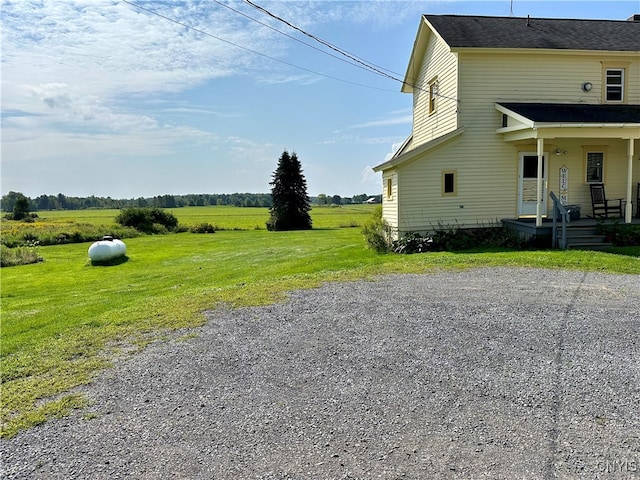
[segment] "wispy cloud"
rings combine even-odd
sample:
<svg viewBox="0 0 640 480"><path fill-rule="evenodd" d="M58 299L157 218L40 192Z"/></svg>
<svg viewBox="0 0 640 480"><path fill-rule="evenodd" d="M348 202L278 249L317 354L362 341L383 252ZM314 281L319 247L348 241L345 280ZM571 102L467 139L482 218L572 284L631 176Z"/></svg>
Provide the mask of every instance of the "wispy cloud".
<svg viewBox="0 0 640 480"><path fill-rule="evenodd" d="M117 157L149 159L155 155L182 159L184 150L199 144L203 152L224 151L220 158L250 165L271 162L280 154L280 148L239 138L236 133L225 130L222 122L205 123L203 118L226 119L249 116L248 110L231 102L216 102L214 94L208 91L208 101L200 104L186 93L205 89L214 81L236 78L250 85L286 84L309 85L323 79L309 72L296 71L290 66L251 52L251 50L288 61L293 47L307 49L285 37L211 1L187 0L177 2L162 0L140 0L139 5L184 24L179 24L116 0L21 0L13 2L0 0L2 56L2 157L12 168L3 172L3 179L19 179L37 168L13 168L16 164L65 164L65 168L88 171L101 161ZM415 13L419 2L367 1L341 2L263 2L266 7L297 25L315 33L335 26L366 25L383 30ZM341 135L331 141L367 144L391 143L395 138L380 136ZM229 0L229 5L286 31L283 25L260 14L240 1ZM358 128L395 125L402 121L400 116L361 123ZM296 59L305 67L306 58L302 55Z"/></svg>
<svg viewBox="0 0 640 480"><path fill-rule="evenodd" d="M389 144L393 142L397 142L399 138L398 136L369 136L355 135L339 134L331 138L318 143L324 145L340 144L355 145L353 144L368 145L378 145Z"/></svg>
<svg viewBox="0 0 640 480"><path fill-rule="evenodd" d="M378 120L374 120L355 125L350 126L349 128L361 128L380 127L400 125L411 125L413 119L411 114L406 114L408 115L396 116Z"/></svg>
<svg viewBox="0 0 640 480"><path fill-rule="evenodd" d="M302 25L308 25L321 23L350 22L357 24L363 24L376 30L381 31L403 23L409 18L416 18L416 12L424 13L424 1L360 0L338 1L320 0L305 2L269 2L264 4L273 7L273 11L277 11L295 18Z"/></svg>

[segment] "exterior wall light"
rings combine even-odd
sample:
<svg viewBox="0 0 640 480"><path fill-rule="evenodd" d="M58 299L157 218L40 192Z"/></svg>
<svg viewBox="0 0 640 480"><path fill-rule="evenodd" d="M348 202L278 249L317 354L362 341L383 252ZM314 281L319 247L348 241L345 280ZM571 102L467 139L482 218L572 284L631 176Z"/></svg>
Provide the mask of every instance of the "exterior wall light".
<svg viewBox="0 0 640 480"><path fill-rule="evenodd" d="M586 82L582 84L582 87L583 91L587 92L591 91L592 87L592 83L588 82Z"/></svg>

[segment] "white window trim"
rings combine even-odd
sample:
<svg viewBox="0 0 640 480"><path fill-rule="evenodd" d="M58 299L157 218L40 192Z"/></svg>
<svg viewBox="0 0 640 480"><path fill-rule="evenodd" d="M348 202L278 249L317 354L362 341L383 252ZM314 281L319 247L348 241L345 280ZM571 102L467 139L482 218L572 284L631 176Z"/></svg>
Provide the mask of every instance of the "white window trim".
<svg viewBox="0 0 640 480"><path fill-rule="evenodd" d="M427 110L429 115L431 115L435 113L437 109L437 105L436 98L437 100L438 79L439 78L435 77L428 82L428 106Z"/></svg>
<svg viewBox="0 0 640 480"><path fill-rule="evenodd" d="M605 175L606 152L601 149L590 149L585 151L585 182L588 184L604 183ZM602 154L601 179L597 180L591 180L587 177L588 173L588 160L589 154L596 154L595 153Z"/></svg>
<svg viewBox="0 0 640 480"><path fill-rule="evenodd" d="M441 170L441 195L444 197L452 197L458 195L458 175L457 170ZM453 185L453 191L449 192L445 192L445 181L446 175L452 175Z"/></svg>
<svg viewBox="0 0 640 480"><path fill-rule="evenodd" d="M611 67L605 69L605 86L604 84L605 92L605 101L608 103L624 103L626 91L625 87L626 75L625 68L615 68ZM609 89L610 85L612 87L619 87L621 91L620 100L612 100L608 98ZM608 84L609 76L609 72L620 72L620 84Z"/></svg>

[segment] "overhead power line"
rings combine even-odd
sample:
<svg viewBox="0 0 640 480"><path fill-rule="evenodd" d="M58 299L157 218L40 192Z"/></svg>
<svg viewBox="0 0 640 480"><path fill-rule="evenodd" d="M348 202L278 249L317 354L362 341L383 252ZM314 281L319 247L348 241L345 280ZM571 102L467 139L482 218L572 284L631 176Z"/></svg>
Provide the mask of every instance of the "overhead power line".
<svg viewBox="0 0 640 480"><path fill-rule="evenodd" d="M256 4L250 0L243 0L245 3L267 15L285 24L295 30L342 55L361 65L365 68L373 72L398 82L403 83L405 82L401 79L396 77L386 72L392 73L396 75L401 75L397 73L379 66L367 61L320 38L310 33L282 18L274 14L268 10Z"/></svg>
<svg viewBox="0 0 640 480"><path fill-rule="evenodd" d="M248 19L274 31L288 38L304 45L326 55L353 66L369 71L367 67L358 64L333 54L295 37L275 28L271 25L265 23L218 0L212 0L213 2L238 14Z"/></svg>
<svg viewBox="0 0 640 480"><path fill-rule="evenodd" d="M276 58L252 49L217 36L195 27L186 24L180 21L153 10L145 7L135 2L128 0L121 0L122 2L140 10L144 11L181 26L189 30L217 40L249 52L294 68L337 81L354 85L366 88L384 91L393 91L391 90L365 85L348 80L332 76L316 71Z"/></svg>

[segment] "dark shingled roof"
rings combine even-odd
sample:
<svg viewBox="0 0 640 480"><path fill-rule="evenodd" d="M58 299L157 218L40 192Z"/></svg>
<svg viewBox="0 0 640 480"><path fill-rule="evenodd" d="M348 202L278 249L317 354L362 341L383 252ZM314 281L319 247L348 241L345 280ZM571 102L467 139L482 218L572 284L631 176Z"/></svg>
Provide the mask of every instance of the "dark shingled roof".
<svg viewBox="0 0 640 480"><path fill-rule="evenodd" d="M501 48L588 50L601 51L640 51L640 22L636 21L553 19L510 17L461 16L455 15L423 15L450 47Z"/></svg>
<svg viewBox="0 0 640 480"><path fill-rule="evenodd" d="M597 124L608 123L618 124L623 123L631 123L640 124L640 105L605 105L597 104L593 105L577 104L537 103L503 103L498 104L536 123L593 123Z"/></svg>

